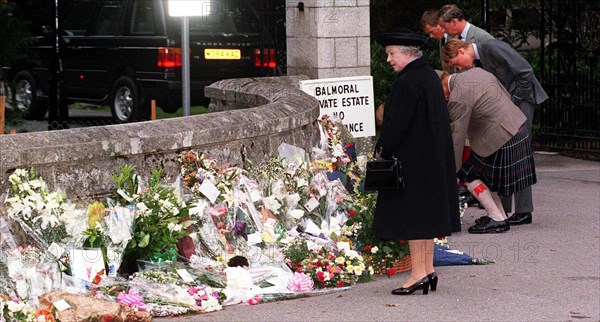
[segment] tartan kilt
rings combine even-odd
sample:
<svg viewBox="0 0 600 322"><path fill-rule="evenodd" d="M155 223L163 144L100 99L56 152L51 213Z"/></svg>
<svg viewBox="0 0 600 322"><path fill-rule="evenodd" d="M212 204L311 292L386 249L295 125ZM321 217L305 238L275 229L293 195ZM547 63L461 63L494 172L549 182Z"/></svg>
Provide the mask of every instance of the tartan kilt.
<svg viewBox="0 0 600 322"><path fill-rule="evenodd" d="M523 189L536 183L537 181L529 134L526 127L522 126L517 134L512 138L497 151L486 157L479 156L475 151L471 150L470 156L463 164L457 173L458 179L462 182L471 182L479 178L491 191L497 192L501 196L509 196Z"/></svg>

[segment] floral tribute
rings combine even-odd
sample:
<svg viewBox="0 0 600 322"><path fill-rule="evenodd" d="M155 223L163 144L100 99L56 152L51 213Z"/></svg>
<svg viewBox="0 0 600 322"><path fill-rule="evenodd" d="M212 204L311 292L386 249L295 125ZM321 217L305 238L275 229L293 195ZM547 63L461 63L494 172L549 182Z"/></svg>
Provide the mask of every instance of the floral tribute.
<svg viewBox="0 0 600 322"><path fill-rule="evenodd" d="M61 242L70 236L69 232L70 228L74 228L69 224L82 214L82 211L76 209L74 204L69 203L66 199L66 194L62 191L55 191L51 192L43 179L37 176L34 170L17 169L9 178L11 185L9 196L6 200L8 217L21 223L26 225L38 240L44 242L45 246L49 245L53 242Z"/></svg>
<svg viewBox="0 0 600 322"><path fill-rule="evenodd" d="M113 194L105 200L79 206L69 203L63 191L52 191L33 170L16 170L10 178L11 188L3 208L11 225L4 224L4 217L0 217L0 248L7 256L0 264L0 294L0 321L43 319L52 321L52 312L35 312L36 298L60 290L52 296L67 296L63 289L75 292L71 298L100 299L116 309L124 307L131 312L155 316L168 316L216 311L229 304L244 303L255 304L317 292L326 292L370 280L375 272L383 273L393 266L394 261L408 254L408 246L400 241L383 241L372 235L371 224L377 195L365 193L361 187L364 177L364 158L357 158L351 136L340 123L325 116L317 120L322 136L320 146L309 152L283 143L267 162L257 165L244 158L244 168L225 165L201 152L187 151L180 154L181 179L179 187L164 185L161 170L152 170L148 180L141 180L133 165L124 165L111 177L114 182ZM88 267L85 257L79 262L69 258L69 249L85 250L90 248L100 257ZM34 241L33 245L19 245L8 226L19 226ZM80 272L91 274L97 272L92 281L80 279ZM91 318L94 313L81 306L81 316ZM246 261L230 261L236 257L244 257Z"/></svg>
<svg viewBox="0 0 600 322"><path fill-rule="evenodd" d="M360 277L366 274L373 275L373 269L368 270L363 261L363 257L353 250L349 250L340 252L336 252L330 251L325 248L320 249L309 251L307 258L302 261L298 269L299 271L312 277L316 287L320 288L333 287L341 287L354 285L358 281Z"/></svg>

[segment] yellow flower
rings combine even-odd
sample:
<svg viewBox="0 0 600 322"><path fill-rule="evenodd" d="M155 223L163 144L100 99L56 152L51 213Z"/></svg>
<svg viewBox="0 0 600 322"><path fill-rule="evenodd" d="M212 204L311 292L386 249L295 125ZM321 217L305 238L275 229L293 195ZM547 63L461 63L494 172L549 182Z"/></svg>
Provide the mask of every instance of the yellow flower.
<svg viewBox="0 0 600 322"><path fill-rule="evenodd" d="M105 208L104 204L100 202L95 202L89 205L88 206L88 228L94 228L97 222L99 222L103 217L103 215Z"/></svg>

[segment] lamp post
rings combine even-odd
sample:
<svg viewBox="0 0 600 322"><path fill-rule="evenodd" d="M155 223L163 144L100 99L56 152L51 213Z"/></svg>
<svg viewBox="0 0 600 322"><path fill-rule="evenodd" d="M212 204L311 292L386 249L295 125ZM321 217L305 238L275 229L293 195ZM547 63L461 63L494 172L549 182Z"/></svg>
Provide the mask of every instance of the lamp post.
<svg viewBox="0 0 600 322"><path fill-rule="evenodd" d="M188 117L190 114L190 85L189 34L189 16L202 16L207 14L207 9L210 8L210 1L204 0L169 0L168 3L169 15L173 17L182 17L181 41L182 69L182 93L183 115Z"/></svg>

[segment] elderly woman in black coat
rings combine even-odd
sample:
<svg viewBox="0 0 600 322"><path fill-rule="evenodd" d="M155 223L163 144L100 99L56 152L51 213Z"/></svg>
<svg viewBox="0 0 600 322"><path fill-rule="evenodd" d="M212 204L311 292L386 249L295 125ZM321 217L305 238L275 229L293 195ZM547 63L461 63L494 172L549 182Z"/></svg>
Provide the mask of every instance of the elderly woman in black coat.
<svg viewBox="0 0 600 322"><path fill-rule="evenodd" d="M436 290L438 279L433 267L433 238L450 235L454 231L460 231L460 224L454 155L449 116L442 87L436 73L422 56L419 47L424 46L426 38L416 34L407 28L396 28L390 32L381 34L377 38L377 42L386 48L387 61L398 75L392 86L385 108L380 135L376 148L384 159L398 158L402 163L405 188L401 190L379 190L373 225L373 233L383 239L409 241L412 264L411 276L401 287L393 290L391 294L400 295L412 294L416 290L422 289L423 294L427 294L430 287L432 291Z"/></svg>

